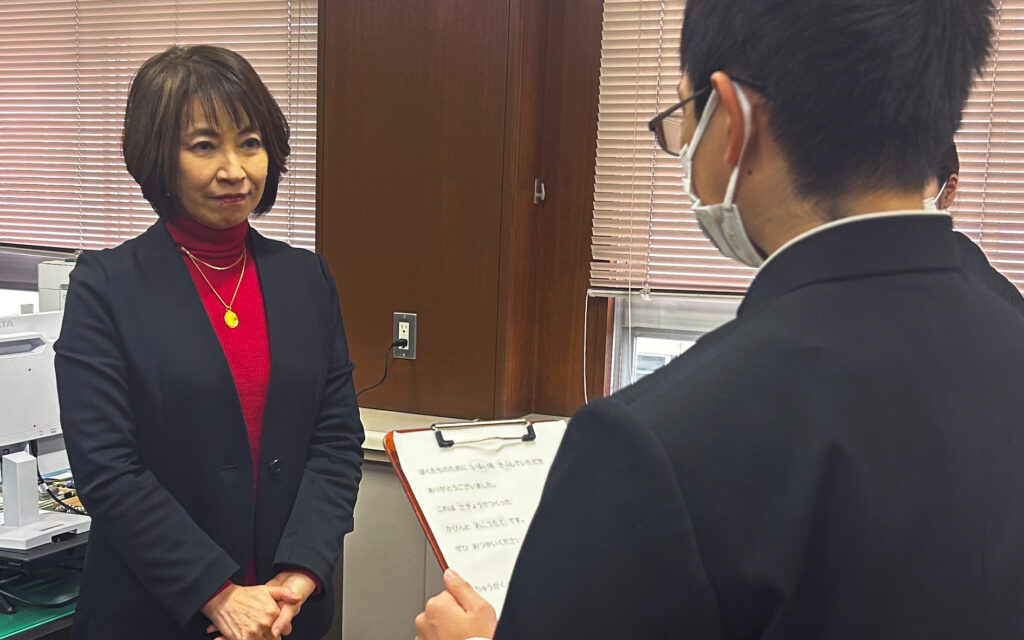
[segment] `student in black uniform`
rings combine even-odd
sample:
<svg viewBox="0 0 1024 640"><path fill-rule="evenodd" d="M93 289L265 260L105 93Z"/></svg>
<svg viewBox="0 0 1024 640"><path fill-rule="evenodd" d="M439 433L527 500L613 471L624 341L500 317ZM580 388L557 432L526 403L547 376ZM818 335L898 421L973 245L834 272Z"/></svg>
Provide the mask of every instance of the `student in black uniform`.
<svg viewBox="0 0 1024 640"><path fill-rule="evenodd" d="M1016 286L990 264L986 256L980 247L964 234L955 232L956 241L962 264L962 269L976 280L1016 309L1020 314L1024 315L1024 298ZM955 143L950 143L943 156L935 176L929 179L924 192L925 209L948 211L955 201L958 192L960 166L958 152Z"/></svg>
<svg viewBox="0 0 1024 640"><path fill-rule="evenodd" d="M733 322L707 335L681 357L637 384L579 410L568 429L514 570L500 621L456 575L415 621L422 640L665 639L999 639L1024 637L1024 412L1019 396L1024 373L1024 324L1014 310L962 271L949 214L921 211L922 187L957 129L968 92L990 49L994 4L986 0L688 0L682 40L681 105L652 123L665 150L682 155L696 217L723 253L760 268Z"/></svg>

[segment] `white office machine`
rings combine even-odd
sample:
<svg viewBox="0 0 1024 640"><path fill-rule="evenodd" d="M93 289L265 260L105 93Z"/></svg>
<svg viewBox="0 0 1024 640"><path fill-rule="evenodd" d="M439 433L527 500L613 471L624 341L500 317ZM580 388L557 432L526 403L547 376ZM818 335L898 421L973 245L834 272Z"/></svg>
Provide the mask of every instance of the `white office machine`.
<svg viewBox="0 0 1024 640"><path fill-rule="evenodd" d="M59 411L53 362L54 358L53 345L59 334L63 312L42 313L0 317L0 448L60 434Z"/></svg>
<svg viewBox="0 0 1024 640"><path fill-rule="evenodd" d="M58 543L89 531L92 519L84 515L41 510L38 506L39 499L36 462L34 457L24 451L9 454L1 459L4 478L4 498L3 511L0 515L0 550L26 551L52 543Z"/></svg>
<svg viewBox="0 0 1024 640"><path fill-rule="evenodd" d="M39 311L44 312L63 310L68 288L70 274L75 265L75 259L45 260L38 265L38 277Z"/></svg>
<svg viewBox="0 0 1024 640"><path fill-rule="evenodd" d="M37 461L34 457L23 451L25 443L32 441L48 445L50 464L67 468L67 460L62 444L54 364L53 345L59 334L63 311L0 318L0 452L6 449L10 452L3 457L0 479L3 485L4 513L0 523L0 549L26 550L88 531L91 520L86 516L40 511L38 507ZM53 462L52 456L62 459Z"/></svg>

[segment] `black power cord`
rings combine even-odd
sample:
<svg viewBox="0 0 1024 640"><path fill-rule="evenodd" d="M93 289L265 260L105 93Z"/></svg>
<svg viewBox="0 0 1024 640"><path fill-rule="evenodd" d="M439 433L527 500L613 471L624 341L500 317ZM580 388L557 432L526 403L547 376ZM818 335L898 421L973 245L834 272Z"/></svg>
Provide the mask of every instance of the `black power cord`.
<svg viewBox="0 0 1024 640"><path fill-rule="evenodd" d="M84 510L64 502L58 495L53 492L46 480L42 476L38 464L38 449L36 441L30 441L29 446L30 452L36 460L37 480L39 486L43 486L52 499L58 504L65 508L69 512L80 515L88 516L88 513Z"/></svg>
<svg viewBox="0 0 1024 640"><path fill-rule="evenodd" d="M385 355L385 364L383 376L377 383L369 387L367 387L356 393L356 398L367 391L371 390L380 386L384 383L387 377L389 361L393 355L393 350L396 348L405 348L408 344L408 340L403 338L404 339L395 340L388 348Z"/></svg>
<svg viewBox="0 0 1024 640"><path fill-rule="evenodd" d="M0 614L10 614L17 613L13 603L40 608L60 608L77 601L77 595L63 601L51 602L40 602L28 599L10 592L5 588L0 590ZM0 578L0 585L5 585L14 582L29 579L30 575L23 570L17 569L14 574ZM63 565L54 565L58 568L79 572L83 570L79 567L70 567Z"/></svg>
<svg viewBox="0 0 1024 640"><path fill-rule="evenodd" d="M51 609L62 608L74 602L78 599L77 595L62 601L52 602L40 602L27 599L4 590L0 590L0 596L12 602L38 608Z"/></svg>
<svg viewBox="0 0 1024 640"><path fill-rule="evenodd" d="M39 484L45 487L46 492L48 493L53 500L70 512L79 515L88 516L88 513L84 510L65 502L56 494L52 490L45 480L37 470L37 475Z"/></svg>

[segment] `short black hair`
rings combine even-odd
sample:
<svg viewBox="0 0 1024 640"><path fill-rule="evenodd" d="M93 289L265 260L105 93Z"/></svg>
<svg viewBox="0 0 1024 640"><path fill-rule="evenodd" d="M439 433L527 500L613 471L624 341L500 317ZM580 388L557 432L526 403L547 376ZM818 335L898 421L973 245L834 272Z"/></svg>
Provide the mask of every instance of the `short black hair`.
<svg viewBox="0 0 1024 640"><path fill-rule="evenodd" d="M143 195L161 218L178 212L180 206L174 193L177 182L180 139L182 128L192 117L192 109L197 104L209 123L217 124L218 104L224 108L238 127L256 125L268 155L268 171L262 196L254 211L258 215L270 210L276 199L281 175L287 171L286 161L290 153L288 124L279 106L248 61L237 53L221 47L206 45L174 46L146 61L135 75L128 96L122 140L122 149L127 169L142 189Z"/></svg>
<svg viewBox="0 0 1024 640"><path fill-rule="evenodd" d="M949 181L950 177L955 174L959 175L960 166L957 145L952 141L947 147L943 154L935 174L939 186L941 186Z"/></svg>
<svg viewBox="0 0 1024 640"><path fill-rule="evenodd" d="M935 173L935 160L957 131L972 82L981 71L992 45L994 0L688 0L680 49L682 68L695 91L709 86L711 73L723 70L761 85L772 129L787 158L798 189L804 196L824 201L868 186L908 190L918 189Z"/></svg>

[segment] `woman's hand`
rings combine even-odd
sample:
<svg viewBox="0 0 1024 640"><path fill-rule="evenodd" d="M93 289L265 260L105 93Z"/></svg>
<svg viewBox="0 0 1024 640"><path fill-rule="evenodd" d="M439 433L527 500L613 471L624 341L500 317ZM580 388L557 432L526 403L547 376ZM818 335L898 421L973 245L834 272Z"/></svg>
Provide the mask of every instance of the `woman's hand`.
<svg viewBox="0 0 1024 640"><path fill-rule="evenodd" d="M298 603L279 602L280 608L280 613L270 629L276 637L291 635L292 630L291 622L299 612L303 603L316 589L316 584L308 575L298 572L285 571L280 573L267 583L267 587L285 587L300 598Z"/></svg>
<svg viewBox="0 0 1024 640"><path fill-rule="evenodd" d="M286 587L265 585L244 587L232 584L211 599L202 609L202 613L213 622L207 630L208 634L215 631L222 635L216 640L279 640L281 634L272 632L272 627L281 612L281 606L300 603L302 599Z"/></svg>

